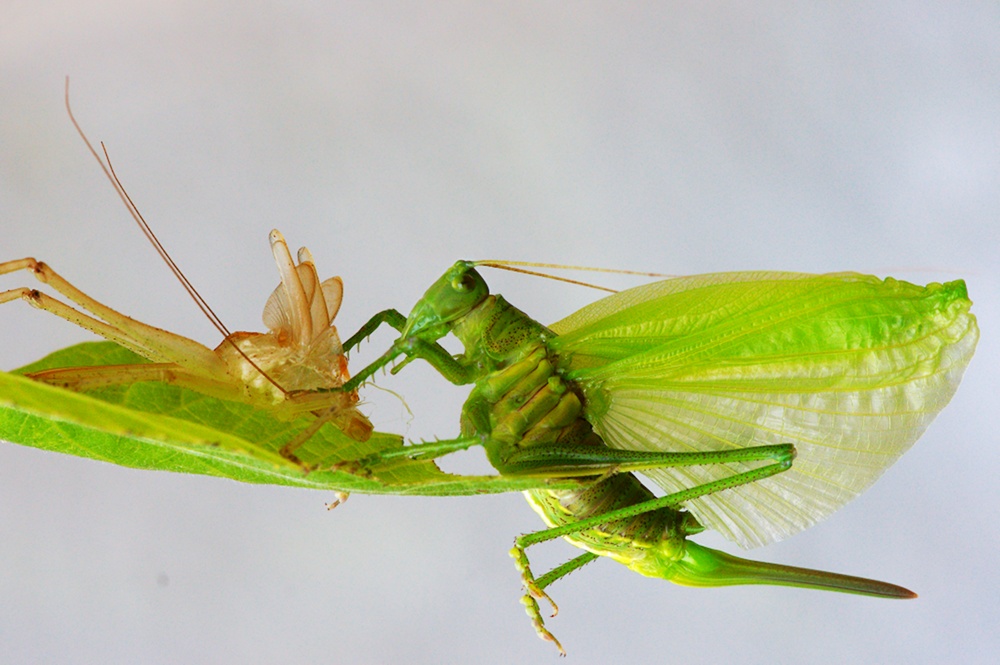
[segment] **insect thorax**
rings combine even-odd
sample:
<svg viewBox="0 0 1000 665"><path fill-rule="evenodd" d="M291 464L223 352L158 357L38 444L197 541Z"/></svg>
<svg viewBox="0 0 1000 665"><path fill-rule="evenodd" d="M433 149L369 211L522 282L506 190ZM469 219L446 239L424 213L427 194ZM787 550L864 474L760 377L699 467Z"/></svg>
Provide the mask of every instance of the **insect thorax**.
<svg viewBox="0 0 1000 665"><path fill-rule="evenodd" d="M509 458L517 451L544 445L573 446L604 445L583 416L581 397L562 378L556 369L557 361L546 342L554 335L549 330L506 302L500 295L489 297L454 327L454 332L466 347L465 361L480 366L481 373L463 409L462 434L482 438L491 462L501 473L514 473L531 469L510 465Z"/></svg>

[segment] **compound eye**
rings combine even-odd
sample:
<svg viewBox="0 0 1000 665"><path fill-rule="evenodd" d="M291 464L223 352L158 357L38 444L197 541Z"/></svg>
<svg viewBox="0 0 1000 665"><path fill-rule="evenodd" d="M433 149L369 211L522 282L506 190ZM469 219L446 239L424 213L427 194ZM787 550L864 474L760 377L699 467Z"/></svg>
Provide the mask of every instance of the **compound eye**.
<svg viewBox="0 0 1000 665"><path fill-rule="evenodd" d="M466 272L460 277L453 280L452 285L453 289L460 292L468 292L474 289L477 283L474 275L470 272Z"/></svg>

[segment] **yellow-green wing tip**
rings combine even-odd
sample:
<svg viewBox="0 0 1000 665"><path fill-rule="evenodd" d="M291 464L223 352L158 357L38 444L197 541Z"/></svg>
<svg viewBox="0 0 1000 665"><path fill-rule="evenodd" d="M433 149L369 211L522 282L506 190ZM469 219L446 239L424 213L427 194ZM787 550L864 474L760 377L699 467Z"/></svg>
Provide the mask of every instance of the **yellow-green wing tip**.
<svg viewBox="0 0 1000 665"><path fill-rule="evenodd" d="M971 302L968 297L967 287L964 280L959 279L942 283L934 282L927 284L924 288L930 294L940 294L943 300L948 302L953 301L967 301L971 306ZM893 278L887 278L886 282L895 281Z"/></svg>
<svg viewBox="0 0 1000 665"><path fill-rule="evenodd" d="M964 280L960 279L941 284L933 283L927 287L939 287L947 292L950 292L956 299L960 298L968 300L968 296L966 284Z"/></svg>

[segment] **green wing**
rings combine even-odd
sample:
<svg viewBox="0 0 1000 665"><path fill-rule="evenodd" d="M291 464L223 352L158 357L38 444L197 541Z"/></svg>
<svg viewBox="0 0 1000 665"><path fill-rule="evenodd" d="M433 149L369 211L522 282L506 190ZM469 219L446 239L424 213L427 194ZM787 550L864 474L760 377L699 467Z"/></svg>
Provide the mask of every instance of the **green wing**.
<svg viewBox="0 0 1000 665"><path fill-rule="evenodd" d="M577 381L585 394L588 420L612 448L678 451L720 450L777 443L794 443L798 453L791 470L766 480L692 501L686 507L704 524L747 549L778 540L817 523L865 490L914 443L953 395L976 346L978 331L963 281L918 286L901 281L851 273L821 275L755 272L713 274L668 280L624 291L596 302L550 327L558 336L551 343L562 359L567 378ZM646 474L669 493L695 486L750 468L740 465L656 469Z"/></svg>

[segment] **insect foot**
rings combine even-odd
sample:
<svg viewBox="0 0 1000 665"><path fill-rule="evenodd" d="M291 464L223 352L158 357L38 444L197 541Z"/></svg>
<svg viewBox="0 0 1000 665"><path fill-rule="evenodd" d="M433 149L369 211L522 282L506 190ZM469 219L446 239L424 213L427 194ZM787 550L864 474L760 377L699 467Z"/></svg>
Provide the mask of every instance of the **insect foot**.
<svg viewBox="0 0 1000 665"><path fill-rule="evenodd" d="M346 502L350 495L348 492L339 491L335 493L335 497L333 501L326 505L326 509L330 511Z"/></svg>
<svg viewBox="0 0 1000 665"><path fill-rule="evenodd" d="M553 607L551 617L555 617L558 613L558 607L548 594L543 591L536 581L530 567L524 548L516 541L515 547L510 550L509 554L514 559L516 568L521 574L522 582L526 591L521 601L539 637L544 640L552 642L559 651L561 656L565 656L566 652L558 640L544 625L544 620L537 599L544 599Z"/></svg>

